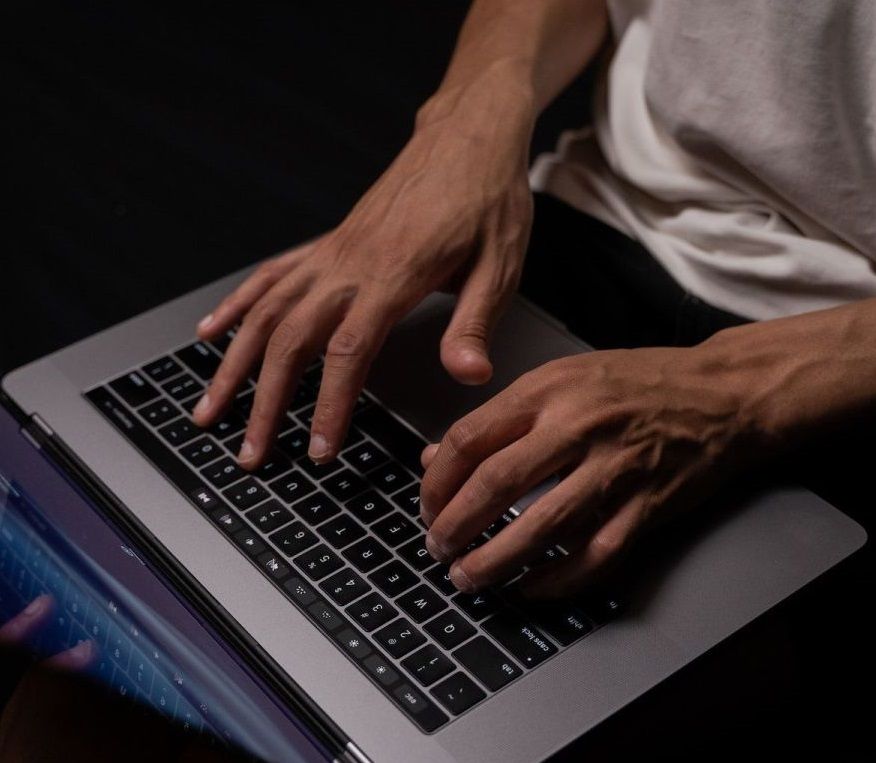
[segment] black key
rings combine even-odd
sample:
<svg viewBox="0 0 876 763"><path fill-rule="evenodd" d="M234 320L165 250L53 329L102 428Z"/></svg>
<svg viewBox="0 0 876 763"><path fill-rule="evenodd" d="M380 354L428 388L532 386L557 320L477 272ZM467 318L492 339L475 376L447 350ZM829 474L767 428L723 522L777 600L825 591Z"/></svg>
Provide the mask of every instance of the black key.
<svg viewBox="0 0 876 763"><path fill-rule="evenodd" d="M330 475L344 468L344 464L337 459L324 464L317 464L308 457L299 460L297 466L315 480L321 480Z"/></svg>
<svg viewBox="0 0 876 763"><path fill-rule="evenodd" d="M340 606L345 606L371 590L367 583L356 573L347 568L336 573L321 583L320 587Z"/></svg>
<svg viewBox="0 0 876 763"><path fill-rule="evenodd" d="M329 632L334 632L347 623L328 605L322 601L316 601L308 607L308 611L321 628Z"/></svg>
<svg viewBox="0 0 876 763"><path fill-rule="evenodd" d="M486 535L491 538L497 534L505 527L513 521L511 516L507 514L503 514L484 531Z"/></svg>
<svg viewBox="0 0 876 763"><path fill-rule="evenodd" d="M386 451L390 453L415 474L422 475L423 471L420 461L420 456L427 442L392 416L383 408L378 405L371 405L362 409L354 415L354 424L370 436Z"/></svg>
<svg viewBox="0 0 876 763"><path fill-rule="evenodd" d="M618 614L621 609L621 601L611 596L602 594L592 594L581 600L581 608L595 624L604 624Z"/></svg>
<svg viewBox="0 0 876 763"><path fill-rule="evenodd" d="M316 488L314 484L297 469L293 469L291 472L269 483L269 487L281 498L287 503L291 504L296 502L313 492Z"/></svg>
<svg viewBox="0 0 876 763"><path fill-rule="evenodd" d="M303 430L298 428L285 433L278 439L276 448L293 460L297 460L307 452L309 441L307 433Z"/></svg>
<svg viewBox="0 0 876 763"><path fill-rule="evenodd" d="M373 443L365 441L343 452L342 457L348 464L363 474L368 472L385 463L388 459L387 454Z"/></svg>
<svg viewBox="0 0 876 763"><path fill-rule="evenodd" d="M365 535L365 530L353 518L346 514L341 514L335 518L321 525L318 530L319 534L333 547L337 549L343 548Z"/></svg>
<svg viewBox="0 0 876 763"><path fill-rule="evenodd" d="M414 483L392 495L391 500L408 515L412 517L418 517L420 504L420 487L419 483Z"/></svg>
<svg viewBox="0 0 876 763"><path fill-rule="evenodd" d="M176 352L175 356L186 365L199 377L205 381L209 381L214 375L220 364L221 359L206 343L198 341Z"/></svg>
<svg viewBox="0 0 876 763"><path fill-rule="evenodd" d="M200 474L217 488L223 488L244 477L247 474L240 467L235 460L228 456L226 456L221 459L200 470Z"/></svg>
<svg viewBox="0 0 876 763"><path fill-rule="evenodd" d="M226 534L232 534L242 529L244 525L234 512L230 508L220 507L210 513L210 517Z"/></svg>
<svg viewBox="0 0 876 763"><path fill-rule="evenodd" d="M364 660L364 665L369 674L381 684L385 686L390 686L399 680L399 675L390 662L381 656L376 654L368 657Z"/></svg>
<svg viewBox="0 0 876 763"><path fill-rule="evenodd" d="M162 389L175 400L181 401L191 397L203 391L203 385L199 382L190 374L186 373L167 382L162 385Z"/></svg>
<svg viewBox="0 0 876 763"><path fill-rule="evenodd" d="M247 518L256 528L265 533L269 533L277 529L290 522L293 518L291 512L275 500L272 499L252 509L246 514Z"/></svg>
<svg viewBox="0 0 876 763"><path fill-rule="evenodd" d="M291 507L294 512L311 526L315 526L338 514L342 510L330 498L321 492L318 492L302 500L295 504Z"/></svg>
<svg viewBox="0 0 876 763"><path fill-rule="evenodd" d="M453 609L449 609L430 621L424 626L424 630L441 646L449 650L457 647L476 633L476 629L461 615Z"/></svg>
<svg viewBox="0 0 876 763"><path fill-rule="evenodd" d="M237 456L241 448L244 438L244 433L242 432L223 441L223 445L232 455Z"/></svg>
<svg viewBox="0 0 876 763"><path fill-rule="evenodd" d="M396 512L375 523L371 529L381 540L391 547L395 547L409 540L413 537L418 534L419 530L414 524L399 512Z"/></svg>
<svg viewBox="0 0 876 763"><path fill-rule="evenodd" d="M146 365L143 369L146 375L150 377L153 382L160 383L165 381L182 372L180 365L171 357L165 356Z"/></svg>
<svg viewBox="0 0 876 763"><path fill-rule="evenodd" d="M453 657L468 670L491 691L496 691L504 686L522 674L522 670L506 655L483 636L478 636L467 643L452 653Z"/></svg>
<svg viewBox="0 0 876 763"><path fill-rule="evenodd" d="M220 439L225 439L240 433L244 430L246 423L242 417L233 410L229 410L222 418L210 427L208 431L214 436Z"/></svg>
<svg viewBox="0 0 876 763"><path fill-rule="evenodd" d="M233 409L239 413L243 418L248 419L252 410L255 395L254 390L245 390L237 395L232 404Z"/></svg>
<svg viewBox="0 0 876 763"><path fill-rule="evenodd" d="M418 582L419 578L399 560L395 559L369 575L369 579L382 591L393 599Z"/></svg>
<svg viewBox="0 0 876 763"><path fill-rule="evenodd" d="M338 500L342 501L346 501L364 491L367 487L367 485L360 476L348 469L344 469L327 478L321 485L328 493Z"/></svg>
<svg viewBox="0 0 876 763"><path fill-rule="evenodd" d="M145 406L138 411L139 415L148 423L154 427L158 427L167 422L180 415L179 411L173 404L168 401L163 399L159 399Z"/></svg>
<svg viewBox="0 0 876 763"><path fill-rule="evenodd" d="M530 611L529 612L537 624L559 643L564 646L568 646L589 633L593 627L584 613L574 605L564 603L553 605L544 605Z"/></svg>
<svg viewBox="0 0 876 763"><path fill-rule="evenodd" d="M310 430L316 407L315 405L311 405L295 413L295 416L300 423L304 425L305 429Z"/></svg>
<svg viewBox="0 0 876 763"><path fill-rule="evenodd" d="M453 671L454 665L450 659L440 652L438 648L431 644L427 645L405 658L401 663L414 678L418 682L424 686L429 686Z"/></svg>
<svg viewBox="0 0 876 763"><path fill-rule="evenodd" d="M360 572L367 573L391 559L391 553L375 539L370 537L365 537L344 551L343 554Z"/></svg>
<svg viewBox="0 0 876 763"><path fill-rule="evenodd" d="M164 425L158 429L159 434L170 444L176 446L182 445L197 437L200 431L191 421L185 418L179 418L174 421Z"/></svg>
<svg viewBox="0 0 876 763"><path fill-rule="evenodd" d="M389 503L375 491L370 490L355 497L346 502L347 509L362 522L368 524L388 514L392 509Z"/></svg>
<svg viewBox="0 0 876 763"><path fill-rule="evenodd" d="M244 511L252 507L270 497L269 492L251 477L248 477L243 480L224 490L223 494L239 511Z"/></svg>
<svg viewBox="0 0 876 763"><path fill-rule="evenodd" d="M220 501L212 491L202 486L189 492L188 494L198 508L206 512L222 505Z"/></svg>
<svg viewBox="0 0 876 763"><path fill-rule="evenodd" d="M200 399L200 395L196 395L179 403L179 404L185 412L191 415Z"/></svg>
<svg viewBox="0 0 876 763"><path fill-rule="evenodd" d="M279 582L288 577L290 573L290 569L274 551L270 550L257 557L257 560L262 569L273 579Z"/></svg>
<svg viewBox="0 0 876 763"><path fill-rule="evenodd" d="M399 659L414 649L426 643L426 639L419 630L406 619L402 617L385 626L374 634L374 639L385 648L392 657Z"/></svg>
<svg viewBox="0 0 876 763"><path fill-rule="evenodd" d="M310 385L313 389L318 390L321 384L323 364L321 360L317 360L307 368L302 377L303 381Z"/></svg>
<svg viewBox="0 0 876 763"><path fill-rule="evenodd" d="M248 527L234 534L233 541L248 555L252 557L257 557L266 550L266 546L257 533Z"/></svg>
<svg viewBox="0 0 876 763"><path fill-rule="evenodd" d="M449 566L442 564L434 567L424 574L424 578L426 579L440 591L447 596L451 596L457 592L456 588L449 577Z"/></svg>
<svg viewBox="0 0 876 763"><path fill-rule="evenodd" d="M311 584L298 577L291 577L284 582L283 587L294 600L304 607L308 606L317 599L317 594Z"/></svg>
<svg viewBox="0 0 876 763"><path fill-rule="evenodd" d="M286 473L292 469L292 464L286 456L278 451L273 450L259 469L255 471L255 475L260 479L266 482Z"/></svg>
<svg viewBox="0 0 876 763"><path fill-rule="evenodd" d="M475 594L461 593L455 595L452 599L453 603L467 615L476 621L480 620L496 612L500 606L500 602L493 594L486 592L480 592Z"/></svg>
<svg viewBox="0 0 876 763"><path fill-rule="evenodd" d="M421 623L432 618L447 607L446 602L430 587L424 584L420 585L397 599L398 605L408 613L416 623Z"/></svg>
<svg viewBox="0 0 876 763"><path fill-rule="evenodd" d="M111 382L109 386L121 399L133 408L137 408L150 402L159 396L159 391L148 381L144 375L137 371L133 371Z"/></svg>
<svg viewBox="0 0 876 763"><path fill-rule="evenodd" d="M340 558L324 544L320 544L303 553L294 560L295 565L314 581L318 581L340 568L343 564Z"/></svg>
<svg viewBox="0 0 876 763"><path fill-rule="evenodd" d="M400 706L425 732L431 733L448 721L448 717L417 690L405 683L393 690L393 695Z"/></svg>
<svg viewBox="0 0 876 763"><path fill-rule="evenodd" d="M294 556L306 550L317 543L318 539L305 525L298 520L269 536L271 540L288 558Z"/></svg>
<svg viewBox="0 0 876 763"><path fill-rule="evenodd" d="M413 540L399 548L397 551L398 555L412 566L416 571L422 571L432 566L436 563L425 547L425 535L421 534Z"/></svg>
<svg viewBox="0 0 876 763"><path fill-rule="evenodd" d="M413 481L413 477L397 462L391 461L368 474L368 479L380 490L386 494L392 494L404 487Z"/></svg>
<svg viewBox="0 0 876 763"><path fill-rule="evenodd" d="M520 663L529 668L534 667L557 651L556 647L533 625L509 610L504 610L495 615L484 623L483 628L491 635L517 659Z"/></svg>
<svg viewBox="0 0 876 763"><path fill-rule="evenodd" d="M367 632L386 624L398 614L397 610L375 591L347 607L347 614L352 620Z"/></svg>
<svg viewBox="0 0 876 763"><path fill-rule="evenodd" d="M213 439L205 435L187 444L181 449L180 454L193 466L198 467L211 462L220 456L225 452Z"/></svg>
<svg viewBox="0 0 876 763"><path fill-rule="evenodd" d="M316 402L318 391L302 380L297 385L291 402L288 410L293 413Z"/></svg>
<svg viewBox="0 0 876 763"><path fill-rule="evenodd" d="M467 710L486 696L485 692L481 689L469 678L461 672L457 672L437 685L431 690L431 694L448 710L453 714L457 715Z"/></svg>
<svg viewBox="0 0 876 763"><path fill-rule="evenodd" d="M368 642L361 634L349 628L345 628L335 634L335 639L346 652L358 660L362 660L370 655L372 651Z"/></svg>

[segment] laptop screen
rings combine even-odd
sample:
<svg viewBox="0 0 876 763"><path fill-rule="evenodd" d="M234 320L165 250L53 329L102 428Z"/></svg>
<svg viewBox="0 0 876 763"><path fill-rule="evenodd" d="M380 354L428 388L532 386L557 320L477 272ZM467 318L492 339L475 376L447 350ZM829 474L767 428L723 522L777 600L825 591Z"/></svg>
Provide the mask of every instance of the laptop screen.
<svg viewBox="0 0 876 763"><path fill-rule="evenodd" d="M29 603L42 596L52 613L23 646L46 658L86 641L95 648L86 673L122 702L132 702L165 717L185 733L199 735L261 759L307 762L330 759L329 753L233 653L143 561L136 550L54 466L21 433L13 417L0 406L0 626L16 617Z"/></svg>

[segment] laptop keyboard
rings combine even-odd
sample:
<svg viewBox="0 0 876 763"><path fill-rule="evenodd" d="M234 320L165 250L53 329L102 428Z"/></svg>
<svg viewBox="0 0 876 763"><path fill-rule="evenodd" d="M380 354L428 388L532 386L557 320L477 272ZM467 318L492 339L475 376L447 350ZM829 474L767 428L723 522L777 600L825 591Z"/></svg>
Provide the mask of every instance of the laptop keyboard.
<svg viewBox="0 0 876 763"><path fill-rule="evenodd" d="M319 361L304 374L272 455L258 471L250 475L235 463L254 395L254 380L247 381L226 417L205 431L195 426L189 415L220 362L231 335L216 343L194 342L85 393L86 398L188 498L298 609L329 638L424 732L433 732L604 624L617 608L617 601L607 597L546 606L522 602L507 589L473 594L458 593L447 576L448 566L436 563L424 548L425 529L419 517L420 454L426 442L365 391L359 398L348 437L337 461L317 466L306 455L309 427L322 375ZM515 518L512 508L473 544L483 543Z"/></svg>

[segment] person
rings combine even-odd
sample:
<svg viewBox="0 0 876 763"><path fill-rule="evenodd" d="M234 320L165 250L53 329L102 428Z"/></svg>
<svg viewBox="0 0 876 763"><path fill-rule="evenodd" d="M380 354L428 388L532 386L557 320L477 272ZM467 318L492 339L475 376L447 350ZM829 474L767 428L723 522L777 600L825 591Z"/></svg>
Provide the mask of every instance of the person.
<svg viewBox="0 0 876 763"><path fill-rule="evenodd" d="M500 582L560 540L569 554L532 570L521 583L527 596L563 597L603 575L644 531L711 496L726 480L871 411L876 393L876 216L872 212L876 168L876 7L867 2L728 3L721 1L475 0L441 85L419 110L411 139L339 226L322 236L264 263L198 325L199 335L207 341L240 324L218 372L194 412L196 422L205 427L222 415L250 370L263 358L253 408L238 460L253 469L266 457L302 371L324 349L324 370L310 435L309 456L320 464L337 456L368 369L391 327L435 289L456 289L459 298L439 347L444 368L462 384L482 384L490 378L489 337L521 281L533 217L533 186L539 191L526 269L539 271L542 287L585 296L602 290L601 301L574 300L608 348L563 358L534 369L457 422L423 453L421 508L431 554L449 564L453 584L467 592ZM537 116L581 71L602 57L592 128L566 135L555 154L538 160L529 177L529 144ZM472 551L468 545L518 497L554 473L561 479L512 524ZM578 282L549 273L572 258L588 269ZM642 322L648 346L630 340L623 327Z"/></svg>

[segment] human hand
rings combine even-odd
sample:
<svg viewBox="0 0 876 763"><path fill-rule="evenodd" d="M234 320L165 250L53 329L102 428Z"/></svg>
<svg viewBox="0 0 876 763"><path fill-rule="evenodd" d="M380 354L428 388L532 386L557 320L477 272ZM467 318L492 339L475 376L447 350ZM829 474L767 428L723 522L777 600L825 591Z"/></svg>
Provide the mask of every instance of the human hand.
<svg viewBox="0 0 876 763"><path fill-rule="evenodd" d="M193 412L195 422L205 427L220 417L255 364L264 356L251 415L239 458L244 467L255 468L268 452L301 374L317 353L326 348L323 376L312 426L309 455L318 462L328 461L340 451L357 397L371 363L392 326L431 292L448 287L459 289L459 300L441 343L441 361L454 378L463 383L484 383L493 371L487 354L491 331L519 282L531 218L531 196L526 175L534 107L523 97L509 100L507 90L512 87L498 69L429 103L421 110L414 135L393 163L335 230L264 264L199 325L199 336L209 341L241 321L241 325L205 395Z"/></svg>
<svg viewBox="0 0 876 763"><path fill-rule="evenodd" d="M428 527L427 546L438 561L451 562L450 578L460 590L471 591L506 580L557 543L569 552L567 557L533 568L521 582L522 592L535 597L562 597L593 581L615 561L645 527L701 500L763 442L748 376L720 362L708 342L694 348L651 348L587 353L550 362L521 377L501 393L453 425L438 445L429 445L422 454L426 470L421 487L421 514ZM522 515L481 546L466 552L466 547L521 496L557 472L561 480L526 509Z"/></svg>

